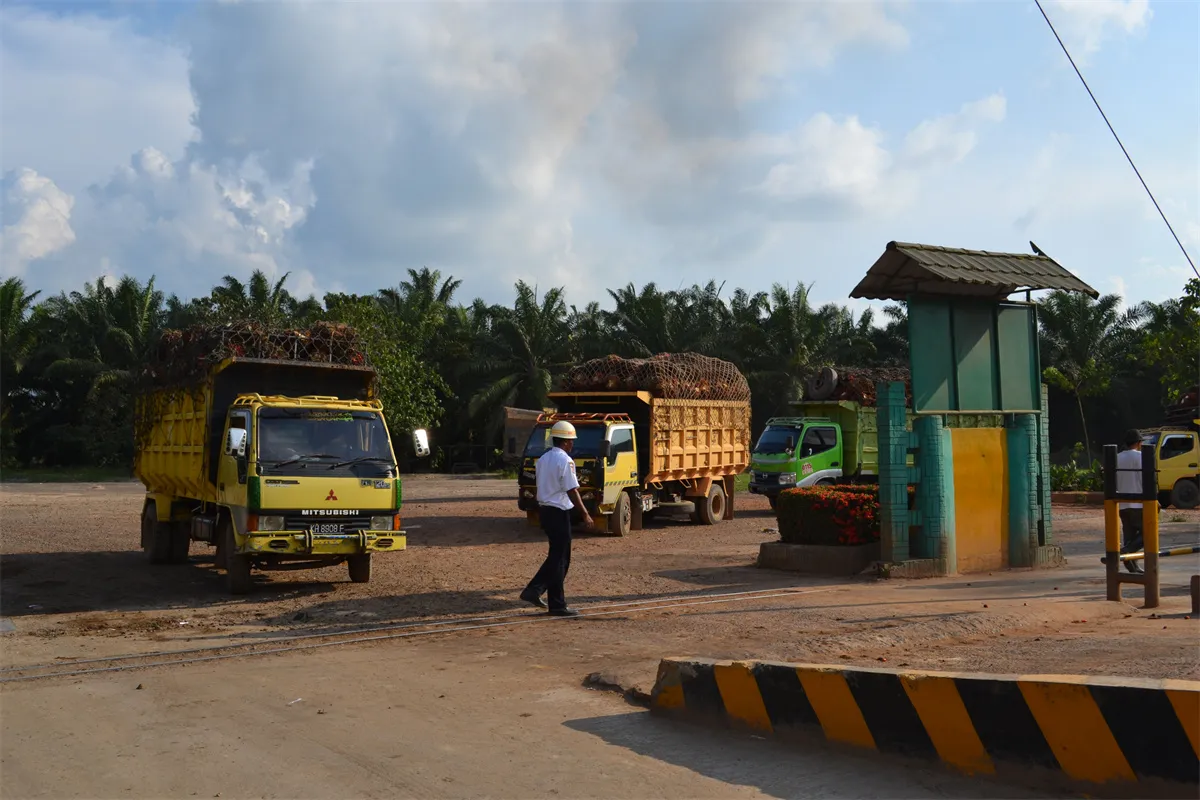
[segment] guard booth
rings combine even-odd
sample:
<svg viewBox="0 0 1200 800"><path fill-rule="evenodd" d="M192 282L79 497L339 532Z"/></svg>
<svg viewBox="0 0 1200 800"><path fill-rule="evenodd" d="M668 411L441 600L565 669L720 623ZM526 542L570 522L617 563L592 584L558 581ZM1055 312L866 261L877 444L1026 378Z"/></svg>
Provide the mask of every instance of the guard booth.
<svg viewBox="0 0 1200 800"><path fill-rule="evenodd" d="M880 384L877 391L881 557L891 575L915 577L975 572L1012 567L1050 567L1062 564L1062 552L1052 541L1046 390L1041 380L1036 303L1030 298L1034 290L1056 289L1098 296L1098 292L1047 256L969 250L892 241L849 296L856 298L907 302L911 398L902 382ZM992 427L962 427L957 420L982 414L991 414ZM908 486L915 486L915 507L908 509ZM911 431L906 429L906 407L915 412ZM910 452L915 466L905 465Z"/></svg>

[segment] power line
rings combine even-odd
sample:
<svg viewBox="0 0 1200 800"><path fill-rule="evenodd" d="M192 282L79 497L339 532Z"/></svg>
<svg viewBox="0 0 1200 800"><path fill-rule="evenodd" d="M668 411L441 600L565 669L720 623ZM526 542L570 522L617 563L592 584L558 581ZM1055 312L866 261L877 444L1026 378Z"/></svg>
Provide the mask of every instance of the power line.
<svg viewBox="0 0 1200 800"><path fill-rule="evenodd" d="M1083 76L1062 39L1057 32L1041 4L1040 0L1034 0L1038 8L1071 64L1080 80L1125 156L1180 249L1188 263L1200 279L1200 273L1166 216L1112 125Z"/></svg>

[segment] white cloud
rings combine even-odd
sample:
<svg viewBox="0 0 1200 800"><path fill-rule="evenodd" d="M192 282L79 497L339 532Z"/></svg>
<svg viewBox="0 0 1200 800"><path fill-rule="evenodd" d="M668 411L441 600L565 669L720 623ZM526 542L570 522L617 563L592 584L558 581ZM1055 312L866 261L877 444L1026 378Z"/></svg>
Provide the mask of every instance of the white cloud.
<svg viewBox="0 0 1200 800"><path fill-rule="evenodd" d="M903 157L908 165L916 167L928 166L936 164L945 165L958 163L974 149L978 140L977 129L984 123L997 123L1003 121L1006 115L1006 98L1002 93L996 93L980 100L964 104L957 113L944 115L922 122L906 136L903 151Z"/></svg>
<svg viewBox="0 0 1200 800"><path fill-rule="evenodd" d="M71 226L71 215L75 198L62 190L51 180L30 169L22 169L4 180L9 185L4 195L4 209L3 218L6 222L0 235L0 274L7 276L21 276L30 262L47 256L63 249L75 241L75 233Z"/></svg>
<svg viewBox="0 0 1200 800"><path fill-rule="evenodd" d="M1082 52L1072 54L1079 58L1097 52L1105 41L1119 34L1131 35L1145 28L1153 15L1148 0L1054 0L1051 19L1069 47L1077 46L1082 48Z"/></svg>
<svg viewBox="0 0 1200 800"><path fill-rule="evenodd" d="M151 145L177 159L193 133L189 118L194 108L187 80L188 63L182 48L138 34L128 21L84 14L78 15L43 12L8 3L0 6L0 72L3 76L3 90L0 94L0 173L27 167L49 176L68 192L77 193L109 173L114 165L125 161L131 153Z"/></svg>
<svg viewBox="0 0 1200 800"><path fill-rule="evenodd" d="M781 200L823 199L831 197L847 199L856 205L865 204L876 195L891 163L891 156L882 145L883 131L864 127L856 117L850 117L840 124L827 114L821 113L814 117L800 129L790 142L791 159L772 166L759 189L766 194Z"/></svg>
<svg viewBox="0 0 1200 800"><path fill-rule="evenodd" d="M681 5L660 3L200 4L182 26L179 47L154 41L113 19L4 10L5 40L43 43L51 59L7 46L4 63L57 87L50 109L3 99L3 133L25 143L15 156L76 198L67 220L77 242L45 252L38 277L53 292L104 272L159 276L159 285L186 295L204 292L225 273L244 278L256 267L275 277L289 271L295 292L368 291L400 281L406 268L425 265L465 279L464 293L505 300L515 279L566 288L573 303L604 296L603 289L629 281L691 282L727 271L731 285L819 279L831 298L851 279L832 267L850 259L866 268L889 238L1006 249L1012 220L1026 214L1032 237L1053 250L1041 230L1052 224L1088 227L1131 205L1114 199L1122 175L1111 169L1098 177L1046 154L1043 174L988 166L1009 139L987 134L1007 118L1007 95L962 79L980 99L960 105L931 90L903 100L903 112L857 91L843 93L832 68L850 64L848 80L883 84L844 55L864 51L889 60L909 42L891 3L758 3ZM802 246L807 264L783 275ZM120 83L128 97L104 93ZM1009 87L1016 109L1020 87Z"/></svg>

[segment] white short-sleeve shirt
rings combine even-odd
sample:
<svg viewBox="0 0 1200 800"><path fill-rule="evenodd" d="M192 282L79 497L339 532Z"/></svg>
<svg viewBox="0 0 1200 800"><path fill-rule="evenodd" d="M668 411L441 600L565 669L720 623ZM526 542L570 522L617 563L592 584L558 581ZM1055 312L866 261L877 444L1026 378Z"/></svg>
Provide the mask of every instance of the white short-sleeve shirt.
<svg viewBox="0 0 1200 800"><path fill-rule="evenodd" d="M1116 488L1118 493L1140 493L1143 489L1142 478L1143 458L1142 451L1127 449L1117 453L1116 465L1117 469L1116 478ZM1140 509L1144 505L1140 502L1123 502L1118 505L1120 510L1136 508Z"/></svg>
<svg viewBox="0 0 1200 800"><path fill-rule="evenodd" d="M568 492L579 487L576 475L574 460L561 448L551 446L537 461L535 467L535 475L537 490L537 500L539 504L569 511L573 506Z"/></svg>

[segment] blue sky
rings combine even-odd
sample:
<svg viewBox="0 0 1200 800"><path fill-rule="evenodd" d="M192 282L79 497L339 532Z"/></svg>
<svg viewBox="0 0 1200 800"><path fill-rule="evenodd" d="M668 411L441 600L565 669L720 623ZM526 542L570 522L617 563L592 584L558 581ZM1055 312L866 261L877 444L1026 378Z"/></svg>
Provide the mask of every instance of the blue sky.
<svg viewBox="0 0 1200 800"><path fill-rule="evenodd" d="M50 294L105 275L132 274L184 295L203 293L224 274L289 273L297 292L369 291L401 281L407 268L425 265L464 279L461 299L509 300L514 280L565 287L572 303L607 299L603 289L653 280L668 288L713 279L751 290L813 282L816 299L841 302L890 239L1025 253L1030 239L1102 292L1117 291L1132 301L1176 297L1191 272L1032 2L947 2L743 3L208 3L154 2L7 4L0 10L0 165L3 199L0 270ZM1200 3L1133 0L1044 0L1044 5L1193 257L1200 255Z"/></svg>

